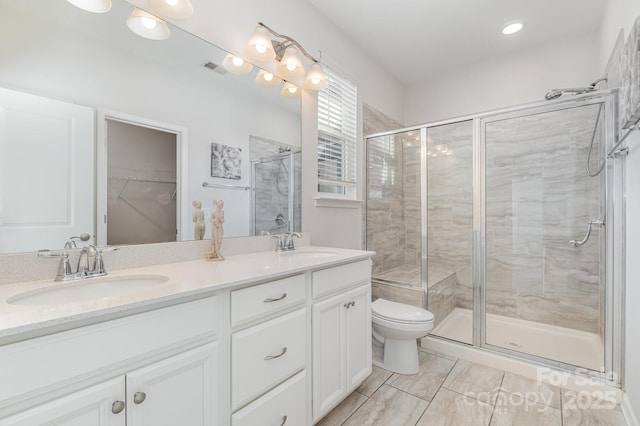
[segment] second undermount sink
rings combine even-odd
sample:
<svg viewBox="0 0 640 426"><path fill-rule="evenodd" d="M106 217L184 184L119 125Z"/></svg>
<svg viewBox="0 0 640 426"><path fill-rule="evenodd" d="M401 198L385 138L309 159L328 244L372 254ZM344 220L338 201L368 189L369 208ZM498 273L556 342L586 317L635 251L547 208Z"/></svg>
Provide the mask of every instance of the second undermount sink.
<svg viewBox="0 0 640 426"><path fill-rule="evenodd" d="M296 251L284 252L280 253L280 258L288 258L294 260L307 260L322 259L337 256L338 254L337 252L326 250L302 250L300 251Z"/></svg>
<svg viewBox="0 0 640 426"><path fill-rule="evenodd" d="M158 286L168 281L168 277L157 275L137 275L135 276L128 276L101 278L93 278L65 283L43 289L35 290L19 294L8 299L7 303L15 305L49 305L98 300L105 300L141 292Z"/></svg>

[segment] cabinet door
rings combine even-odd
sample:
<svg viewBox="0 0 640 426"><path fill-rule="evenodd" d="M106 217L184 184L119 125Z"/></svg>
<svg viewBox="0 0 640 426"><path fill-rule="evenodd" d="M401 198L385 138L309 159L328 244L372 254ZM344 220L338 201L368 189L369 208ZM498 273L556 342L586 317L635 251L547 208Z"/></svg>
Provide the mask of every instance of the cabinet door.
<svg viewBox="0 0 640 426"><path fill-rule="evenodd" d="M126 382L127 388L127 426L174 426L178 425L207 426L219 424L217 383L218 369L218 343L211 343L139 369L127 374Z"/></svg>
<svg viewBox="0 0 640 426"><path fill-rule="evenodd" d="M333 406L335 402L341 400L346 394L345 344L346 338L345 332L346 298L344 293L327 300L314 304L312 320L313 340L313 416L315 421L324 415Z"/></svg>
<svg viewBox="0 0 640 426"><path fill-rule="evenodd" d="M125 378L122 376L90 387L34 408L5 419L0 419L0 424L7 426L57 425L64 426L125 426L126 418L124 409L118 413L112 413L112 405L117 401L125 402Z"/></svg>
<svg viewBox="0 0 640 426"><path fill-rule="evenodd" d="M347 310L346 342L347 382L347 391L350 392L356 388L371 372L372 367L371 316L370 308L371 302L371 286L367 284L349 292L347 295L347 302L350 306Z"/></svg>

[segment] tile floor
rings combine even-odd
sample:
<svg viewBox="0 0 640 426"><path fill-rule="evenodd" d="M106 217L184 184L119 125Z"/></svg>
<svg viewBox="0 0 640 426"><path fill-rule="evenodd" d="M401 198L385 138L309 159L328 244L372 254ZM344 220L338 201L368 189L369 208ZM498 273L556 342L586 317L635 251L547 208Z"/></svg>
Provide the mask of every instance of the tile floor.
<svg viewBox="0 0 640 426"><path fill-rule="evenodd" d="M325 417L318 425L327 426L375 425L384 426L430 426L434 425L463 426L527 426L531 425L558 426L626 426L620 407L602 401L602 396L576 392L545 384L541 384L533 380L496 369L430 352L422 348L419 353L420 359L420 370L418 374L410 376L399 375L374 366L371 376L353 393Z"/></svg>

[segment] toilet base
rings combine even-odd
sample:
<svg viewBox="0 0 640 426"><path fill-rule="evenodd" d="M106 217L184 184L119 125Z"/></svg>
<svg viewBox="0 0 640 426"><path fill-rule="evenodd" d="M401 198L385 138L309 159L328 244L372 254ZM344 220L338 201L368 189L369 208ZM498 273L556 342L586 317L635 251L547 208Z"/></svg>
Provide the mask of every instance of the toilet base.
<svg viewBox="0 0 640 426"><path fill-rule="evenodd" d="M399 374L408 375L418 374L419 370L419 365L417 344L416 339L402 340L397 340L386 338L384 344L383 360L380 366L385 369L392 371Z"/></svg>

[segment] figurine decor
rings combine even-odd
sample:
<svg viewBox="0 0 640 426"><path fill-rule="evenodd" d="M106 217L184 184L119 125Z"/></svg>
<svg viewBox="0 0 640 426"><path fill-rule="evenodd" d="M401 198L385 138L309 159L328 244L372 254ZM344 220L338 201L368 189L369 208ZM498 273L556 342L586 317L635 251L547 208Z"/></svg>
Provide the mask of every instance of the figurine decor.
<svg viewBox="0 0 640 426"><path fill-rule="evenodd" d="M204 212L201 207L202 207L202 203L196 200L191 203L195 209L192 214L193 222L195 223L194 230L194 240L203 240L205 233L205 229L206 227L204 217Z"/></svg>
<svg viewBox="0 0 640 426"><path fill-rule="evenodd" d="M224 202L221 200L217 200L213 200L214 209L211 214L211 229L212 241L211 250L205 254L208 261L222 261L224 258L221 253L221 248L224 232L223 228L224 218Z"/></svg>

